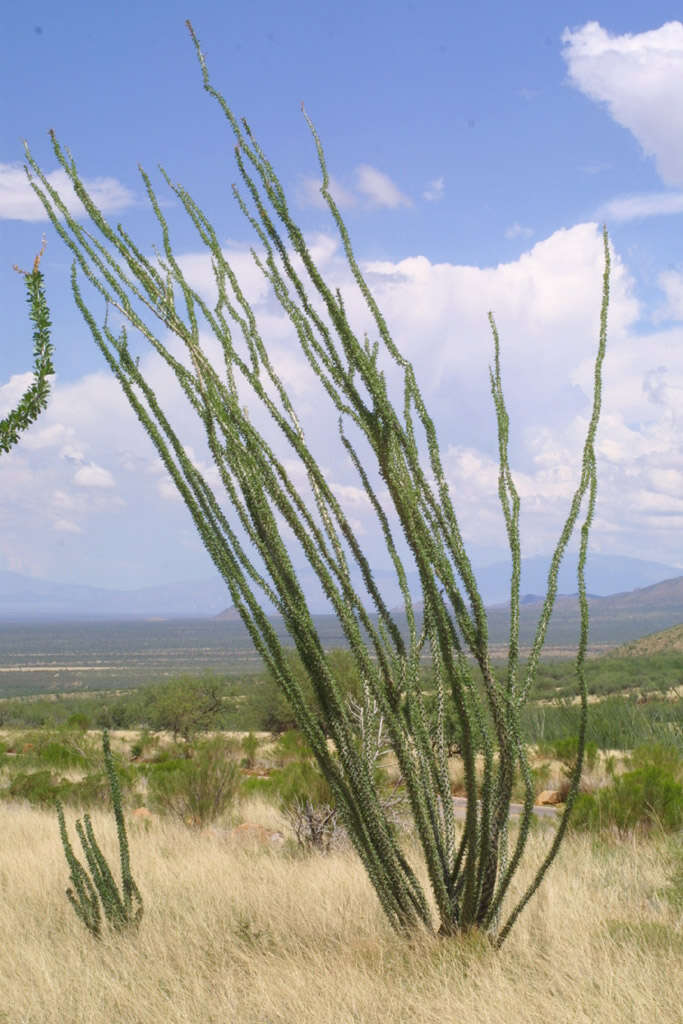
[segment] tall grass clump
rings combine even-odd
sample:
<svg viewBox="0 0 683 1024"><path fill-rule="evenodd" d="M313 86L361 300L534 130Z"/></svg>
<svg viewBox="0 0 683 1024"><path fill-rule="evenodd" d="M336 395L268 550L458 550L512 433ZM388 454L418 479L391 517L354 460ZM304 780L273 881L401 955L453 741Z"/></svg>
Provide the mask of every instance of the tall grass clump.
<svg viewBox="0 0 683 1024"><path fill-rule="evenodd" d="M74 853L69 840L61 802L56 800L60 834L70 874L71 888L66 889L66 894L77 915L94 937L101 937L102 909L106 919L116 930L139 925L143 911L143 900L131 873L128 842L123 815L121 793L112 758L108 733L105 729L102 740L105 768L108 777L118 836L121 874L121 891L117 885L107 861L96 840L89 814L85 813L82 821L77 819L75 826L90 872L85 869Z"/></svg>
<svg viewBox="0 0 683 1024"><path fill-rule="evenodd" d="M478 928L500 946L553 861L565 831L581 773L587 706L583 667L589 628L584 569L596 497L595 437L599 418L609 290L609 245L603 229L605 264L592 412L583 450L580 481L551 561L546 595L526 672L519 672L520 504L508 461L509 423L502 390L498 331L489 313L495 352L490 382L499 440L499 492L512 558L510 642L506 669L497 674L490 662L486 615L451 499L433 422L425 406L412 365L400 353L361 272L332 194L321 142L307 114L322 173L321 191L338 229L350 270L373 318L379 337L360 341L350 325L341 292L326 285L290 212L281 184L244 118L239 124L222 95L214 89L196 35L188 21L207 92L217 100L235 135L235 159L253 205L233 186L234 197L260 239L265 256L252 255L296 329L300 351L323 389L339 429L340 455L348 459L374 512L403 597L407 636L388 609L351 523L314 455L291 398L210 221L184 187L162 173L210 253L218 297L213 309L189 283L172 248L169 227L147 172L139 169L162 234L163 250L152 262L120 225L114 230L88 195L73 158L51 131L53 150L94 225L87 230L75 220L26 147L32 184L55 228L74 256L72 292L97 344L176 485L254 643L286 697L332 793L343 823L390 923L402 934L435 926L427 896L398 839L381 795L359 722L323 646L295 568L296 557L306 559L340 623L361 680L363 720L381 720L401 774L438 914L436 930L445 937ZM564 815L536 876L500 917L529 836L535 790L520 729L520 715L530 691L557 592L558 568L584 506L577 574L582 615L576 671L582 707L577 760ZM225 493L210 485L176 431L129 346L126 327L116 336L106 314L101 327L86 303L77 268L111 308L147 340L173 373L201 424ZM449 705L458 717L468 803L463 835L457 840L443 727ZM309 682L307 697L264 608L268 604L282 617ZM508 814L516 772L525 780L524 807L516 840L508 851ZM425 650L432 656L437 696L434 717L426 715L419 661ZM401 551L406 549L421 583L422 615L416 612ZM184 345L184 363L161 341L143 310ZM296 269L293 252L304 267L332 327L317 312ZM200 317L218 343L220 366L214 363L201 343ZM473 682L466 654L474 657L484 683L480 690ZM483 755L483 782L478 802L476 762ZM392 402L389 381L399 376L401 390ZM352 583L352 571L360 573L366 597ZM301 493L302 478L311 492L308 501Z"/></svg>

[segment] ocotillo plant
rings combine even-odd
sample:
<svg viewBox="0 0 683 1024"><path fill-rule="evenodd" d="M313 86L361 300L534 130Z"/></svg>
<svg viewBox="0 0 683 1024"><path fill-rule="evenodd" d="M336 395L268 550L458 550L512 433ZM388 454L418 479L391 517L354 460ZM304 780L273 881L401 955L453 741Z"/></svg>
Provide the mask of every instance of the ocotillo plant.
<svg viewBox="0 0 683 1024"><path fill-rule="evenodd" d="M29 316L34 324L34 380L29 386L16 407L7 414L0 422L0 452L7 452L18 443L20 433L27 429L37 418L46 405L49 392L49 383L47 379L54 371L52 360L53 349L50 340L50 318L44 290L43 276L38 268L47 242L43 238L43 246L36 257L32 272L22 271L18 266L13 267L26 278L27 298L30 310Z"/></svg>
<svg viewBox="0 0 683 1024"><path fill-rule="evenodd" d="M244 118L239 124L222 95L213 88L196 35L188 21L207 92L217 100L236 136L235 158L256 210L252 214L236 186L232 192L262 243L266 262L251 252L295 328L300 348L339 417L339 439L373 508L404 599L407 637L388 609L351 524L312 451L292 401L211 223L186 190L162 172L210 253L219 298L213 308L190 286L173 252L169 228L148 175L139 168L163 237L163 254L149 260L120 225L115 232L89 197L72 157L51 132L53 150L105 244L76 222L26 147L30 179L55 228L74 255L72 292L95 340L186 503L205 546L225 582L256 647L276 677L329 784L345 826L391 924L400 932L435 926L426 895L389 822L352 715L329 663L292 560L296 544L312 567L342 627L367 692L381 713L403 780L438 911L438 932L445 936L478 927L499 945L557 855L582 770L579 756L564 816L534 881L500 924L502 907L529 835L534 793L527 755L520 736L520 711L529 694L556 595L558 568L588 493L578 561L581 627L576 668L583 712L579 749L583 750L587 705L583 666L589 625L583 570L596 495L594 440L599 417L608 302L609 247L604 229L605 270L592 413L584 447L580 482L552 559L547 592L525 673L519 667L520 505L508 462L508 421L501 381L498 334L491 316L495 357L490 379L499 437L499 491L512 555L511 616L507 672L500 679L490 664L486 615L450 496L434 428L409 361L401 355L357 264L346 229L331 194L322 144L305 110L322 171L322 194L337 226L351 271L377 327L378 340L357 340L338 288L334 294L324 281L287 206L283 188ZM228 500L222 502L196 466L130 349L125 326L117 337L106 318L100 328L82 295L77 266L105 299L148 342L171 369L200 421ZM452 701L461 726L467 810L461 838L456 831L443 729L446 701ZM267 600L280 613L310 680L315 699L306 699L264 607ZM516 770L521 771L526 793L516 844L507 855L508 813ZM425 649L431 655L437 692L435 727L427 718L420 679L420 656ZM133 306L136 300L185 345L185 363L172 354ZM406 545L421 582L423 613L421 626L409 591L400 544ZM300 259L329 316L332 330L315 309L293 264L292 250ZM200 314L220 345L222 368L213 364L201 342ZM256 424L269 416L285 454L277 453ZM385 364L403 379L400 401L392 404ZM313 499L307 501L296 486L291 464L304 469ZM476 773L477 735L484 758L480 795ZM360 572L368 596L364 599L352 582L352 566ZM475 685L467 654L480 668L484 686ZM243 349L231 331L230 319L242 333ZM368 448L370 463L358 454L361 442ZM326 734L334 740L336 757L327 749ZM291 248L277 231L280 218Z"/></svg>
<svg viewBox="0 0 683 1024"><path fill-rule="evenodd" d="M66 894L77 915L95 937L100 937L102 919L100 903L106 919L115 929L120 930L128 926L138 927L143 913L143 902L137 886L132 877L127 836L123 817L121 793L112 758L108 733L105 729L102 738L105 767L108 779L116 823L120 854L121 892L117 886L110 868L96 840L89 815L85 812L83 822L77 820L75 825L90 871L90 877L75 855L69 841L61 801L56 801L61 838L70 872L70 878L73 888L66 889Z"/></svg>

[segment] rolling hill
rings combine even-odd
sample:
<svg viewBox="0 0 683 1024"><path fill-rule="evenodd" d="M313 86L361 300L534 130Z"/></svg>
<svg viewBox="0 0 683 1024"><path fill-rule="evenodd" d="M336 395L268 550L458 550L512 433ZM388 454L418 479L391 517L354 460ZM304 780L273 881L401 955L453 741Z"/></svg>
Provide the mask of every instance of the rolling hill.
<svg viewBox="0 0 683 1024"><path fill-rule="evenodd" d="M646 635L630 643L623 644L609 653L616 657L635 657L663 653L679 653L683 655L683 623L668 629Z"/></svg>

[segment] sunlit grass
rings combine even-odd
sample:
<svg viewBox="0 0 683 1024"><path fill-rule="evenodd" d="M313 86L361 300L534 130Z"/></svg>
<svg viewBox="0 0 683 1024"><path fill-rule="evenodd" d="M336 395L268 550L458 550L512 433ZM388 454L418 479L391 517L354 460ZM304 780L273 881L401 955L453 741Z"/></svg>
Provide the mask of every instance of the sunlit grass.
<svg viewBox="0 0 683 1024"><path fill-rule="evenodd" d="M410 941L397 939L389 927L359 861L351 851L301 857L291 848L243 847L220 831L197 833L170 821L129 822L132 867L146 904L139 932L92 939L66 900L67 870L54 814L4 802L0 873L4 904L0 925L1 1021L40 1024L139 1022L261 1024L351 1024L416 1024L481 1024L569 1022L678 1023L682 1003L680 906L667 896L672 862L671 841L608 842L581 836L569 837L546 882L498 953L477 940L443 940L424 934ZM255 798L241 808L243 818L288 833L277 809ZM93 824L111 864L117 864L117 845L112 814L93 812ZM531 838L529 860L516 888L525 884L549 838L540 827ZM420 864L416 848L408 846L412 861ZM67 821L72 828L75 812L67 810Z"/></svg>

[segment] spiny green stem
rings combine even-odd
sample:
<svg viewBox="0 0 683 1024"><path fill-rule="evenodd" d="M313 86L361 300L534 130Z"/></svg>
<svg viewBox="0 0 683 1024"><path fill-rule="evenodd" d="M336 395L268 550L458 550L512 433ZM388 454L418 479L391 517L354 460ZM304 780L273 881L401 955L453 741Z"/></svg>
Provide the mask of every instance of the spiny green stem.
<svg viewBox="0 0 683 1024"><path fill-rule="evenodd" d="M72 157L52 135L53 150L104 243L77 223L26 147L31 182L58 234L74 255L71 290L97 344L176 485L254 643L281 688L333 794L339 812L390 923L400 933L434 925L425 893L397 840L375 780L374 763L316 628L295 568L294 545L315 573L344 633L363 682L367 704L380 716L402 777L444 936L477 927L495 933L511 879L520 863L529 833L534 795L528 756L520 735L520 714L536 670L557 588L557 571L588 490L590 507L582 528L578 571L582 621L577 672L582 700L581 750L585 739L585 685L583 667L588 625L583 575L595 499L595 434L599 415L609 276L607 233L600 342L594 384L594 410L584 449L581 480L552 560L546 597L525 679L519 681L520 504L508 460L509 422L503 395L498 332L491 314L495 358L490 378L499 441L499 493L512 559L510 636L506 679L499 679L490 663L486 614L452 503L434 424L425 406L412 365L400 354L355 258L348 233L332 197L322 143L306 113L323 175L321 192L338 229L351 273L372 315L379 338L358 340L339 292L327 287L289 210L283 188L245 119L239 122L212 83L196 35L188 22L206 90L218 103L236 136L235 158L251 207L233 185L236 201L259 238L264 255L251 252L295 330L300 353L315 374L339 422L339 437L376 519L404 599L408 638L384 601L373 575L374 560L363 553L352 525L314 455L286 386L276 369L235 274L208 219L184 187L161 171L210 253L218 298L213 309L189 284L173 251L170 231L148 174L139 170L162 235L163 253L154 264L121 227L113 231L86 191ZM106 322L99 328L80 288L78 269L92 286L151 346L172 371L201 424L224 491L222 500L197 468L128 347L125 329L115 338ZM131 876L114 770L110 776L121 853L122 895L112 890L88 821L83 832L98 884L106 891L110 913L129 914L136 891ZM463 833L457 844L443 722L451 700L460 726L467 808ZM314 698L307 697L262 606L265 599L277 609L297 651ZM525 799L518 840L510 858L507 852L508 817L515 772L524 779ZM94 924L91 883L68 855L80 916ZM423 614L420 626L398 549L405 543L422 585ZM572 802L537 877L500 932L502 942L555 856ZM430 719L418 675L424 648L430 651L437 699ZM174 357L155 331L154 321L181 340L187 361ZM293 263L298 256L331 322L319 315ZM204 322L220 345L222 365L217 367L201 346ZM391 399L385 362L401 377L401 401ZM351 581L358 570L374 610L373 617ZM300 493L291 465L303 470L313 501ZM265 417L273 425L279 448L256 427ZM483 685L475 684L467 655L479 668ZM477 756L485 764L479 803ZM175 294L183 295L184 315L176 305ZM578 785L580 758L571 794Z"/></svg>

